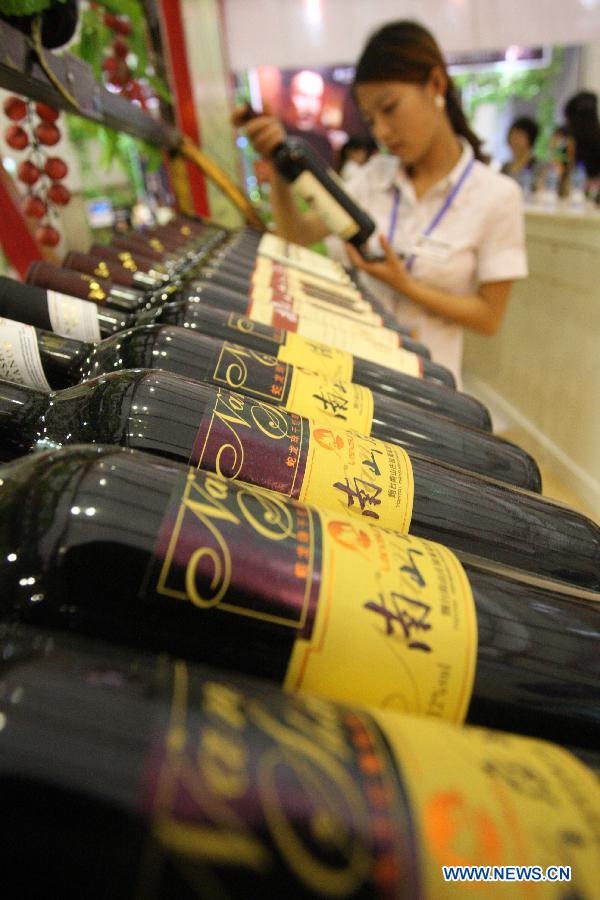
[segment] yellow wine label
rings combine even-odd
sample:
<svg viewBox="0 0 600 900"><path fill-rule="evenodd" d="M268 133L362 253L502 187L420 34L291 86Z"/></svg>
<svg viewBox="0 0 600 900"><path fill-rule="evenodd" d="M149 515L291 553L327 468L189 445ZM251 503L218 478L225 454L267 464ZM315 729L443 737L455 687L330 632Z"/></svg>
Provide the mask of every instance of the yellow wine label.
<svg viewBox="0 0 600 900"><path fill-rule="evenodd" d="M352 381L353 357L351 353L314 340L309 339L292 332L288 332L284 343L277 352L278 359L288 364L301 367L321 374L333 380Z"/></svg>
<svg viewBox="0 0 600 900"><path fill-rule="evenodd" d="M326 422L350 429L364 435L369 435L372 427L374 405L373 394L368 388L345 381L331 381L319 374L294 367L293 369L285 406L290 411L321 422Z"/></svg>
<svg viewBox="0 0 600 900"><path fill-rule="evenodd" d="M587 898L597 896L600 859L600 789L597 777L568 752L549 743L478 728L459 729L443 724L371 710L371 714L385 733L405 785L413 813L421 855L423 898L504 896L524 900L541 897L559 900L565 896ZM453 872L443 872L443 867L479 867L480 882L451 880ZM511 882L510 888L485 883L495 877ZM530 880L519 880L517 866Z"/></svg>
<svg viewBox="0 0 600 900"><path fill-rule="evenodd" d="M471 697L477 651L476 611L468 579L458 559L443 546L334 515L319 510L322 529L322 567L319 600L310 637L296 639L285 679L285 688L324 694L334 699L367 704L460 722L464 720Z"/></svg>
<svg viewBox="0 0 600 900"><path fill-rule="evenodd" d="M261 401L219 389L203 415L189 459L189 465L215 472L227 478L247 482L338 513L346 513L380 525L404 532L408 531L411 519L414 490L412 467L408 455L400 448L339 428L321 425L289 412L266 405Z"/></svg>
<svg viewBox="0 0 600 900"><path fill-rule="evenodd" d="M328 426L323 427L311 422L304 474L299 494L299 500L327 509L367 518L380 525L406 533L410 525L414 495L414 478L409 456L403 449L354 432Z"/></svg>

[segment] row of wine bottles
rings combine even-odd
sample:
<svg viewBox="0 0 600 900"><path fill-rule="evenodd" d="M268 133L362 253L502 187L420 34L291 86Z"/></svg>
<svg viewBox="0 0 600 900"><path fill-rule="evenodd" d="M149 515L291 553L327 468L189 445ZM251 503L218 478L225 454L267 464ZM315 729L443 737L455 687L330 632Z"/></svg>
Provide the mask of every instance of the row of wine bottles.
<svg viewBox="0 0 600 900"><path fill-rule="evenodd" d="M2 709L14 804L30 819L26 797L44 789L50 829L76 834L82 845L76 875L88 896L277 896L283 888L293 896L439 896L442 863L571 865L571 889L593 897L596 780L558 747L490 732L455 729L431 719L468 722L569 744L594 765L598 740L600 529L584 515L541 498L538 466L523 450L490 434L487 410L449 385L415 342L409 352L423 360L418 372L399 371L301 335L294 323L326 312L350 346L355 329L382 351L403 349L393 328L394 348L372 307L343 272L290 245L246 231L231 236L190 220L159 231L116 249L130 273L142 272L152 283L99 282L100 275L36 267L27 286L4 280L0 288L1 325L0 449L7 464L0 468L0 578L4 627L1 696L20 698ZM259 294L239 285L269 285L268 302L282 319L278 325L249 318ZM47 842L51 884L72 888L74 868ZM67 335L69 317L101 327L76 339ZM87 296L74 298L54 276L87 285ZM139 650L168 651L184 663L139 656ZM75 633L120 643L120 650L88 644ZM98 839L108 854L89 860L89 841ZM23 756L24 738L33 731L39 752ZM456 412L468 409L481 417L466 424ZM477 841L474 859L463 853L467 839ZM561 825L548 829L549 804ZM190 660L222 671L195 670ZM76 748L91 758L83 770ZM234 310L229 293L247 305Z"/></svg>
<svg viewBox="0 0 600 900"><path fill-rule="evenodd" d="M6 823L0 857L5 884L19 885L18 896L127 900L145 898L271 900L278 897L403 900L496 895L591 900L597 896L597 816L600 798L597 776L571 754L546 742L436 721L281 692L266 683L76 637L27 628L0 626L0 779ZM441 867L476 866L513 884L448 883L453 871ZM516 882L519 874L530 874L531 882Z"/></svg>

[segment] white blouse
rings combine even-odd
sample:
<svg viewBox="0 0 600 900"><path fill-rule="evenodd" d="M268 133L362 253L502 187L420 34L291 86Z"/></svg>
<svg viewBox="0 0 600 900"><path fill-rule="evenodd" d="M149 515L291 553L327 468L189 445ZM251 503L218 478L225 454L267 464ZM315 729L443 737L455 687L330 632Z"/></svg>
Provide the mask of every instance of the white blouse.
<svg viewBox="0 0 600 900"><path fill-rule="evenodd" d="M348 191L375 221L377 228L369 243L371 252L381 253L377 235L383 232L397 252L407 257L414 255L411 273L417 280L438 289L457 294L473 294L482 283L524 278L528 275L521 190L514 180L493 171L486 165L474 159L471 146L464 140L462 156L450 173L417 198L412 183L396 157L381 155L373 156L346 185ZM376 279L361 273L368 286L388 309L396 311L398 322L414 330L417 338L429 347L433 360L450 368L460 382L463 336L463 328L429 312ZM428 237L424 235L442 210L442 215ZM398 208L394 228L394 221L394 204Z"/></svg>

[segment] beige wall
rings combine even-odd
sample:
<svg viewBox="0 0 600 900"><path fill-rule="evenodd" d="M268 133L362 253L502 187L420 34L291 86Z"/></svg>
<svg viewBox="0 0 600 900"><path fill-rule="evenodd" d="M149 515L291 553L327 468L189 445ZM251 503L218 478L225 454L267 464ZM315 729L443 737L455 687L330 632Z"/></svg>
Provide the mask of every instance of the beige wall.
<svg viewBox="0 0 600 900"><path fill-rule="evenodd" d="M527 239L531 277L515 286L506 319L500 334L490 339L469 333L466 338L464 367L467 385L490 404L511 431L523 430L540 458L548 460L564 481L600 521L600 215L547 214L530 212L527 216Z"/></svg>

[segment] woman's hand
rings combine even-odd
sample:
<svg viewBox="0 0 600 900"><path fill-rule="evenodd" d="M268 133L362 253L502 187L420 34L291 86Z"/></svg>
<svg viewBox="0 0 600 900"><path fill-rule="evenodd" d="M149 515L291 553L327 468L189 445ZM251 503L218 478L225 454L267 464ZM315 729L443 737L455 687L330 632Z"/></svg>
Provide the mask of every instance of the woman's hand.
<svg viewBox="0 0 600 900"><path fill-rule="evenodd" d="M235 109L232 114L232 122L235 127L244 127L248 138L256 152L266 157L270 156L274 149L286 139L286 133L280 121L272 115L269 108L265 103L265 112L250 119L247 118L248 112L247 104Z"/></svg>
<svg viewBox="0 0 600 900"><path fill-rule="evenodd" d="M388 284L400 293L407 293L413 282L411 277L402 261L397 255L383 234L379 234L379 241L385 257L380 261L371 262L364 259L352 244L346 244L347 251L353 265L374 277Z"/></svg>

